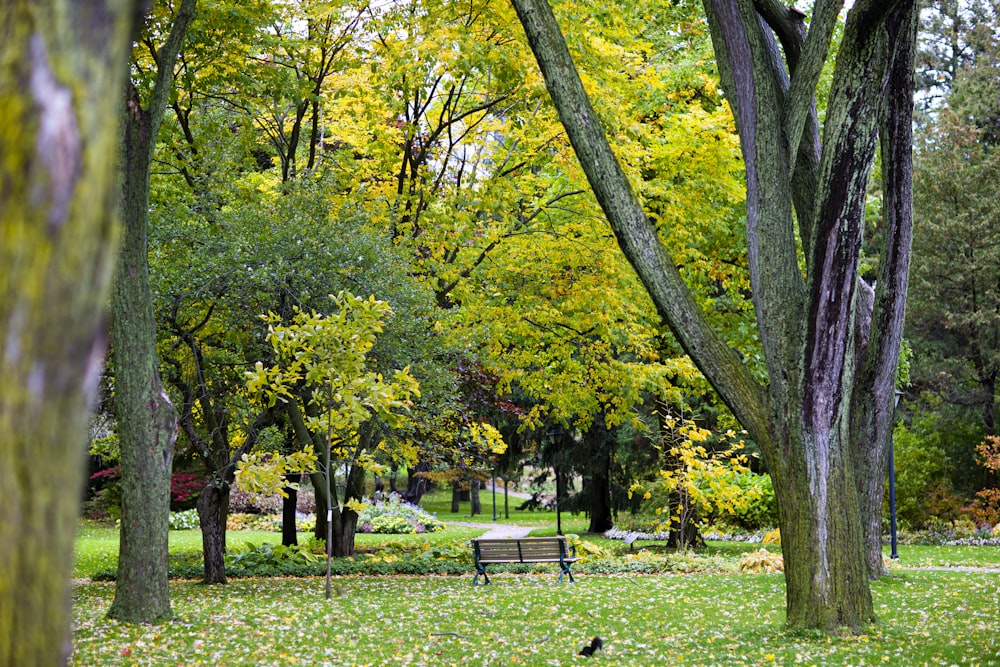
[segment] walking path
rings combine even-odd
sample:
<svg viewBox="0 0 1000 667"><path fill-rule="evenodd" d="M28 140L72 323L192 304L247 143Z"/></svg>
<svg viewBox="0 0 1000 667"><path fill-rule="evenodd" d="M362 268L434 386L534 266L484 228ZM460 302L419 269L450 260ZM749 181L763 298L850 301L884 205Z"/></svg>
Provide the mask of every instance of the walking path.
<svg viewBox="0 0 1000 667"><path fill-rule="evenodd" d="M501 538L519 538L528 536L535 527L506 524L479 522L447 522L447 525L476 528L482 528L488 530L480 537L494 539ZM531 494L511 490L507 490L508 495L513 498L526 499L531 498ZM482 492L489 493L493 491L490 482L486 482L483 487ZM498 486L495 491L499 495L504 493L504 489Z"/></svg>
<svg viewBox="0 0 1000 667"><path fill-rule="evenodd" d="M523 526L507 524L489 523L455 522L447 522L447 525L474 528L482 528L488 531L481 536L483 538L519 538L528 536L535 527L529 526Z"/></svg>

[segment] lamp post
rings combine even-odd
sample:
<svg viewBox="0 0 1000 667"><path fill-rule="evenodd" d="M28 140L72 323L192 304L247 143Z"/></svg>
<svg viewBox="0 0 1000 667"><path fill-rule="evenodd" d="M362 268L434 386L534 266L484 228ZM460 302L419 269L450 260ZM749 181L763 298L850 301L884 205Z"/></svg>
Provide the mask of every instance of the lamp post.
<svg viewBox="0 0 1000 667"><path fill-rule="evenodd" d="M493 514L493 518L492 520L495 524L497 521L497 516L496 493L496 465L494 462L492 469L492 492Z"/></svg>
<svg viewBox="0 0 1000 667"><path fill-rule="evenodd" d="M890 520L891 553L890 559L899 559L897 549L898 544L897 535L897 520L896 507L895 484L894 453L894 438L891 437L888 464L889 492ZM903 392L895 388L894 407L894 412L898 405Z"/></svg>
<svg viewBox="0 0 1000 667"><path fill-rule="evenodd" d="M557 535L562 535L561 524L561 477L558 466L553 465L553 469L555 474L556 490L557 526ZM565 434L563 430L557 426L552 429L547 434L551 439L557 453L561 448L563 438Z"/></svg>

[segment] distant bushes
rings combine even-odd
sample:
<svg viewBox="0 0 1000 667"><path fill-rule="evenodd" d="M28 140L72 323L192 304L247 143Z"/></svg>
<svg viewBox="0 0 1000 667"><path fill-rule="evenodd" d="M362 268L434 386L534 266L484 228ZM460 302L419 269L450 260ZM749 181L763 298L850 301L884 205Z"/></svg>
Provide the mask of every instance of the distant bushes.
<svg viewBox="0 0 1000 667"><path fill-rule="evenodd" d="M409 534L431 532L436 532L444 529L445 525L433 516L416 506L405 502L397 494L392 494L383 500L378 500L368 505L359 513L358 524L358 532L365 533L396 534Z"/></svg>

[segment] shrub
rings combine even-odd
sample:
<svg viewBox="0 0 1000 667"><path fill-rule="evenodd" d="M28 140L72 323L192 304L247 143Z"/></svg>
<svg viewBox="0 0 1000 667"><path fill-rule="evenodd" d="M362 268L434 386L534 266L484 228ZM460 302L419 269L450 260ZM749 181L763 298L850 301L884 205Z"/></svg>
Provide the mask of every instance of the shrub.
<svg viewBox="0 0 1000 667"><path fill-rule="evenodd" d="M196 509L190 509L178 512L172 512L169 519L169 528L172 530L183 530L196 529L200 527L200 521Z"/></svg>
<svg viewBox="0 0 1000 667"><path fill-rule="evenodd" d="M309 547L297 545L285 545L266 543L256 545L248 543L244 548L231 551L226 555L226 567L241 567L261 571L266 571L272 568L280 569L283 565L302 566L309 566L318 562L320 558L310 551Z"/></svg>
<svg viewBox="0 0 1000 667"><path fill-rule="evenodd" d="M986 488L978 491L974 501L965 511L970 514L977 523L983 524L1000 525L1000 489L994 488ZM978 455L977 462L995 474L1000 471L1000 438L993 436L987 436L985 440L975 448Z"/></svg>
<svg viewBox="0 0 1000 667"><path fill-rule="evenodd" d="M241 489L233 484L230 494L230 510L235 513L256 514L281 514L283 505L283 498L278 494L266 495L255 494Z"/></svg>
<svg viewBox="0 0 1000 667"><path fill-rule="evenodd" d="M783 557L779 554L773 553L764 549L760 549L755 551L742 554L739 561L738 570L744 573L762 573L783 572L784 567L783 562Z"/></svg>
<svg viewBox="0 0 1000 667"><path fill-rule="evenodd" d="M777 509L776 500L770 476L757 474L750 471L735 471L732 476L732 483L741 489L742 503L735 504L730 515L724 515L727 522L732 522L743 529L753 531L775 526L777 522Z"/></svg>
<svg viewBox="0 0 1000 667"><path fill-rule="evenodd" d="M408 534L440 531L445 528L444 524L420 508L405 502L397 495L393 494L384 500L378 500L368 505L359 513L358 526L358 531L385 534Z"/></svg>
<svg viewBox="0 0 1000 667"><path fill-rule="evenodd" d="M274 517L259 514L237 513L230 513L227 518L227 530L239 531L240 530L253 530L274 531L276 526Z"/></svg>
<svg viewBox="0 0 1000 667"><path fill-rule="evenodd" d="M121 469L119 465L96 472L90 476L91 483L102 487L96 492L93 504L93 510L106 513L113 518L119 519L121 515L121 492L120 481ZM203 475L188 473L172 473L171 478L171 506L178 510L190 509L193 505L207 481Z"/></svg>
<svg viewBox="0 0 1000 667"><path fill-rule="evenodd" d="M191 509L208 481L204 475L192 473L174 473L171 477L171 504L178 509Z"/></svg>

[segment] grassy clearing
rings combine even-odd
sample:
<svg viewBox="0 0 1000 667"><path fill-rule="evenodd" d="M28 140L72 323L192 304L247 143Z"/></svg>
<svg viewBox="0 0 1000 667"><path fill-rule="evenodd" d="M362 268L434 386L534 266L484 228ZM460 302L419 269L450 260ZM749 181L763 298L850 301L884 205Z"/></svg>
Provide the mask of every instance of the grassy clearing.
<svg viewBox="0 0 1000 667"><path fill-rule="evenodd" d="M445 522L463 522L492 523L493 515L492 493L488 491L481 491L481 498L483 513L475 516L470 516L468 503L462 503L458 513L451 512L451 492L438 490L425 495L420 502L420 507ZM557 513L551 510L519 511L515 509L524 499L509 497L509 519L504 514L502 489L497 491L497 523L506 523L550 529L555 532L557 521ZM563 511L561 518L564 533L582 533L589 527L589 520L582 515L574 516Z"/></svg>
<svg viewBox="0 0 1000 667"><path fill-rule="evenodd" d="M605 665L1000 665L1000 588L996 574L948 572L911 572L873 586L880 624L862 636L834 637L787 632L783 628L783 581L780 575L727 575L624 577L582 576L576 585L556 585L551 571L543 575L496 575L492 586L471 587L471 577L350 577L337 579L334 600L324 601L322 579L255 579L234 581L224 587L207 587L191 582L171 582L175 621L159 626L127 626L105 619L114 584L81 584L74 590L75 646L72 665L450 665L563 665L588 664L576 653L594 634L605 638L607 649L590 660Z"/></svg>
<svg viewBox="0 0 1000 667"><path fill-rule="evenodd" d="M119 531L113 526L104 523L82 521L76 539L73 577L78 578L89 578L100 572L114 571L117 567ZM391 545L417 545L426 542L433 546L450 542L466 542L483 533L484 529L451 527L442 532L404 535L356 534L356 549L360 552L375 552ZM171 566L197 564L202 561L201 534L199 530L172 530L169 534L169 561ZM266 542L281 544L281 533L262 531L227 531L227 546L231 549L243 547L248 544L258 545ZM311 538L311 534L299 533L299 542L305 544Z"/></svg>
<svg viewBox="0 0 1000 667"><path fill-rule="evenodd" d="M74 578L89 577L98 572L115 570L117 566L119 537L117 528L106 523L83 520L80 524L75 544L74 561ZM169 556L171 563L190 562L200 562L202 558L201 530L171 530L169 534ZM258 544L265 542L281 543L281 533L262 531L230 531L227 535L227 546L232 547L242 545L247 542Z"/></svg>
<svg viewBox="0 0 1000 667"><path fill-rule="evenodd" d="M992 546L937 546L915 545L899 545L898 549L899 559L898 565L905 568L920 567L979 567L996 568L1000 567L1000 547ZM885 554L889 555L889 550L886 546Z"/></svg>

